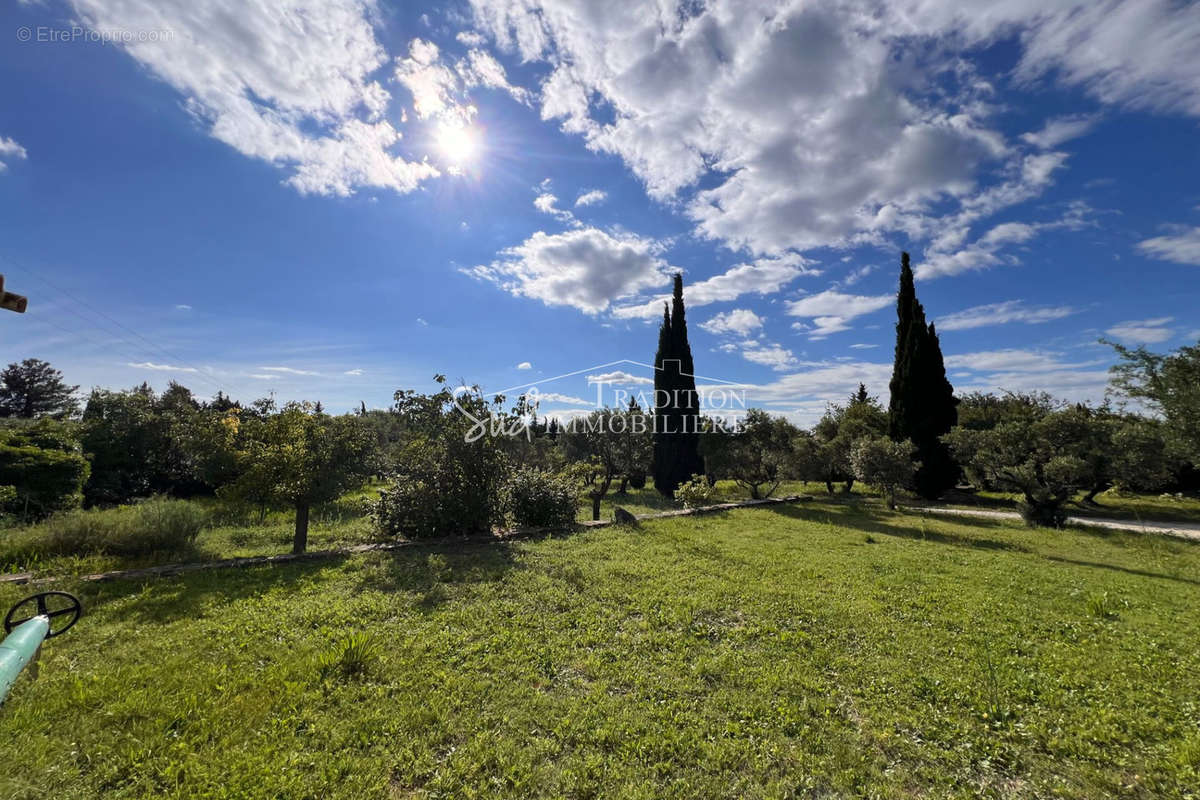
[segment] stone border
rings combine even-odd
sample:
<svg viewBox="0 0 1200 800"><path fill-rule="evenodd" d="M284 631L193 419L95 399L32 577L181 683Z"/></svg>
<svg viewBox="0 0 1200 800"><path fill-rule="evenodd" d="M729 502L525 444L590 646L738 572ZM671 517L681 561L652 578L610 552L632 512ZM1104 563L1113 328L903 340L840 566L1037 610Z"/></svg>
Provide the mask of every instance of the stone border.
<svg viewBox="0 0 1200 800"><path fill-rule="evenodd" d="M32 572L0 575L0 583L33 585L74 580L88 582L166 577L198 571L278 564L325 559L378 551L390 551L419 546L442 546L450 544L458 546L487 545L534 538L572 529L561 527L507 529L490 538L443 537L430 539L365 544L297 554L285 554L222 559L206 562L178 563L76 576L51 576L35 578ZM782 497L726 503L690 509L683 509L636 516L638 522L650 520L708 514L742 508L813 500L810 495L790 495ZM614 519L578 523L574 529L595 529L617 525Z"/></svg>

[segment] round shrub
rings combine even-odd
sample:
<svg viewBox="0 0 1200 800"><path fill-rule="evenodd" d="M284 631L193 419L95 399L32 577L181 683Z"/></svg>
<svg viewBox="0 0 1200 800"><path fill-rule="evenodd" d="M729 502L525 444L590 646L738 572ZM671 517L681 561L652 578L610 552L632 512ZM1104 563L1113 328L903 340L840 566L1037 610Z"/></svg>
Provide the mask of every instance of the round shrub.
<svg viewBox="0 0 1200 800"><path fill-rule="evenodd" d="M579 502L578 483L570 476L529 468L520 468L513 472L506 483L504 490L505 511L514 524L521 527L542 527L570 525L575 519Z"/></svg>
<svg viewBox="0 0 1200 800"><path fill-rule="evenodd" d="M711 505L715 499L716 493L715 487L711 486L703 475L693 475L691 479L678 487L675 492L675 499L681 503L687 508L696 508Z"/></svg>
<svg viewBox="0 0 1200 800"><path fill-rule="evenodd" d="M630 487L636 490L641 490L645 488L647 481L647 475L643 472L634 472L629 474L628 481Z"/></svg>

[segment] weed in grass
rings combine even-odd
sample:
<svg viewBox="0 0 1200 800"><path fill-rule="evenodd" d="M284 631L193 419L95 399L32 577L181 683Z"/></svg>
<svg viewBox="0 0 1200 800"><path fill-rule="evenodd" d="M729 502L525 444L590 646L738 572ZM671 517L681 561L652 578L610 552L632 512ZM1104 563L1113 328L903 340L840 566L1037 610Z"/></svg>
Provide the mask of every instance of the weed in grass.
<svg viewBox="0 0 1200 800"><path fill-rule="evenodd" d="M988 722L995 723L1008 719L1011 715L1011 710L1004 701L1004 696L1000 679L991 653L990 644L986 640L979 647L985 709L981 716Z"/></svg>
<svg viewBox="0 0 1200 800"><path fill-rule="evenodd" d="M381 646L371 633L363 631L349 634L318 655L317 660L317 670L322 679L328 680L332 678L355 679L365 677L381 653Z"/></svg>
<svg viewBox="0 0 1200 800"><path fill-rule="evenodd" d="M1088 613L1092 616L1102 619L1115 619L1119 617L1118 602L1111 597L1107 591L1101 592L1094 592L1088 595L1086 599L1086 606Z"/></svg>
<svg viewBox="0 0 1200 800"><path fill-rule="evenodd" d="M864 543L869 544L873 544L878 541L870 534L866 534L864 537Z"/></svg>

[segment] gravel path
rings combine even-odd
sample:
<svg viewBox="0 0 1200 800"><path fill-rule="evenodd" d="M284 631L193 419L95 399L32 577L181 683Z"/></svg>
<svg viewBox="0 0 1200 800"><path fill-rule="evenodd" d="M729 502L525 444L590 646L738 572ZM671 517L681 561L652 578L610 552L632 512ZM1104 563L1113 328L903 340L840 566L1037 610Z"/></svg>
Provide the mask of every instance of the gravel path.
<svg viewBox="0 0 1200 800"><path fill-rule="evenodd" d="M1125 520L1105 518L1069 516L1066 523L1073 525L1104 528L1155 534L1200 541L1200 524L1174 522ZM1020 515L1014 512L926 507L910 507L905 510L942 515L978 517L1001 519L1020 519Z"/></svg>

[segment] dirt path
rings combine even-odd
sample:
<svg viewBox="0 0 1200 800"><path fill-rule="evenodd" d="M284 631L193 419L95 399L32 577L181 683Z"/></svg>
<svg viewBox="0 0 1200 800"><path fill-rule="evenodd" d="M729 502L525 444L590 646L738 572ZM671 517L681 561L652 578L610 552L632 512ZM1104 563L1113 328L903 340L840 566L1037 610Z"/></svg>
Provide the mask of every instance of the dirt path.
<svg viewBox="0 0 1200 800"><path fill-rule="evenodd" d="M1190 523L1128 520L1105 518L1068 516L1067 523L1071 525L1085 526L1155 534L1200 541L1200 524ZM1020 520L1020 515L1015 512L994 511L979 509L959 509L928 507L907 507L905 511L920 512L942 515L977 517L1014 520Z"/></svg>

